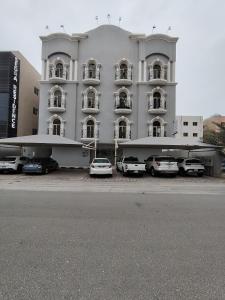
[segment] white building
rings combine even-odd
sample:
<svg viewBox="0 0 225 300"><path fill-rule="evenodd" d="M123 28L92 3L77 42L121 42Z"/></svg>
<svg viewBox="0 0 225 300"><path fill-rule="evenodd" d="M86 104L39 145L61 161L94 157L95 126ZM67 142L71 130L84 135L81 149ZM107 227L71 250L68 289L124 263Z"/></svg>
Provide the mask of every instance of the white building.
<svg viewBox="0 0 225 300"><path fill-rule="evenodd" d="M177 116L176 119L176 137L186 137L193 138L198 140L202 140L203 138L203 117L201 116Z"/></svg>

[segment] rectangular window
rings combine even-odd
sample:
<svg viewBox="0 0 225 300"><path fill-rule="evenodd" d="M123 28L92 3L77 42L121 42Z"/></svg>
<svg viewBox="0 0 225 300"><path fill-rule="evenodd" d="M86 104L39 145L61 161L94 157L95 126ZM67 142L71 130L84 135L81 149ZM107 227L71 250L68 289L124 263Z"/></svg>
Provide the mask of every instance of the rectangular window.
<svg viewBox="0 0 225 300"><path fill-rule="evenodd" d="M186 132L184 132L183 135L184 137L188 137L188 133Z"/></svg>
<svg viewBox="0 0 225 300"><path fill-rule="evenodd" d="M193 137L198 137L198 133L193 133Z"/></svg>
<svg viewBox="0 0 225 300"><path fill-rule="evenodd" d="M39 89L36 87L34 87L34 94L38 96L39 94Z"/></svg>
<svg viewBox="0 0 225 300"><path fill-rule="evenodd" d="M38 109L34 107L33 108L33 114L36 115L38 114Z"/></svg>
<svg viewBox="0 0 225 300"><path fill-rule="evenodd" d="M188 126L188 122L184 121L186 122L183 122L184 127L185 126Z"/></svg>
<svg viewBox="0 0 225 300"><path fill-rule="evenodd" d="M198 124L198 122L193 122L193 126L197 126Z"/></svg>
<svg viewBox="0 0 225 300"><path fill-rule="evenodd" d="M37 130L38 129L34 128L32 130L32 135L37 135Z"/></svg>

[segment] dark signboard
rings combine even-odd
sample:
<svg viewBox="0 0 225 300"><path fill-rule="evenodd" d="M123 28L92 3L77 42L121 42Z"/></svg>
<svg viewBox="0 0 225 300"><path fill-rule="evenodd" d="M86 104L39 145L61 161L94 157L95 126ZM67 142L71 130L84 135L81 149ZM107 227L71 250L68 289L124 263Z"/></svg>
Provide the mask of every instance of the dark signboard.
<svg viewBox="0 0 225 300"><path fill-rule="evenodd" d="M13 56L12 60L12 64L10 69L10 78L9 83L10 83L9 104L8 127L8 137L13 137L17 136L17 130L18 110L18 105L19 89L20 69L20 60L15 56Z"/></svg>

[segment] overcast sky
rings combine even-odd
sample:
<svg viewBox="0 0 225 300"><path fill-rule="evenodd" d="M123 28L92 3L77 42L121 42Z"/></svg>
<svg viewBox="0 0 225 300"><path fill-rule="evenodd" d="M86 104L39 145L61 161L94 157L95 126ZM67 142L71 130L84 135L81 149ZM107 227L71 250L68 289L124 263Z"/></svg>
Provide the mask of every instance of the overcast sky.
<svg viewBox="0 0 225 300"><path fill-rule="evenodd" d="M49 25L50 32L60 31L60 25L64 25L67 34L88 31L98 26L94 17L98 16L100 25L108 23L107 14L111 14L111 24L118 25L120 16L122 18L121 27L132 32L150 34L154 24L158 33L166 33L170 25L172 29L170 35L180 37L177 46L177 58L176 79L178 83L177 90L177 114L188 115L202 115L206 117L216 113L225 115L225 94L223 90L225 86L225 0L219 0L112 0L80 0L0 0L0 9L1 13L0 24L0 50L19 50L36 68L40 73L41 69L41 44L39 36L47 33L44 26Z"/></svg>

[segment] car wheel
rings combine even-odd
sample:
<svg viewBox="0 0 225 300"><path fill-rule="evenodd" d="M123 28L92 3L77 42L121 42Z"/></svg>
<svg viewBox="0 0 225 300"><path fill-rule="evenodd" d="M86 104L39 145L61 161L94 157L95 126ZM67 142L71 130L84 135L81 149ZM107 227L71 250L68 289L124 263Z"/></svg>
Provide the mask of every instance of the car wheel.
<svg viewBox="0 0 225 300"><path fill-rule="evenodd" d="M151 176L155 177L156 175L155 169L152 167L150 171L151 175Z"/></svg>
<svg viewBox="0 0 225 300"><path fill-rule="evenodd" d="M198 173L198 175L197 173L198 177L202 177L203 175L203 173Z"/></svg>

